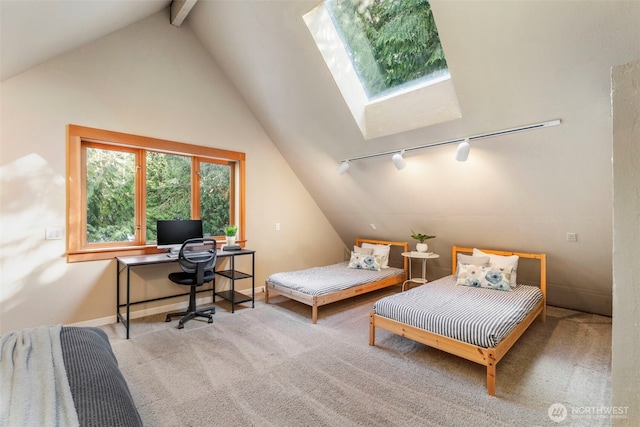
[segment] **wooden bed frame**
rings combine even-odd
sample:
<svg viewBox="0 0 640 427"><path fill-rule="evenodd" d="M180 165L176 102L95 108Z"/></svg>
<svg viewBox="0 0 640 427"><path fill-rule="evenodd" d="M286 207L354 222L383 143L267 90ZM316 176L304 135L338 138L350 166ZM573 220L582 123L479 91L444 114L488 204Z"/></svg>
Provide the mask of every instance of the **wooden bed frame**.
<svg viewBox="0 0 640 427"><path fill-rule="evenodd" d="M400 285L407 279L408 258L404 257L403 266L405 272L403 276L398 276L356 286L342 290L320 295L310 295L267 281L265 283L265 303L269 303L270 292L274 292L281 295L310 306L312 309L312 323L316 325L318 314L318 307L376 290L395 285ZM401 247L403 252L408 252L408 243L360 238L356 238L355 244L360 247L362 243L381 244Z"/></svg>
<svg viewBox="0 0 640 427"><path fill-rule="evenodd" d="M372 312L370 316L369 345L375 346L375 328L377 327L421 343L461 357L487 367L487 390L489 395L495 396L495 387L496 365L504 356L531 324L538 315L543 323L546 315L546 254L542 253L537 254L495 250L482 250L483 252L505 256L517 255L521 258L539 259L540 263L540 287L543 298L516 327L515 329L494 347L486 348L470 344L431 332L378 315ZM452 246L452 274L456 274L458 252L472 253L474 249L470 248ZM422 286L429 286L428 283Z"/></svg>

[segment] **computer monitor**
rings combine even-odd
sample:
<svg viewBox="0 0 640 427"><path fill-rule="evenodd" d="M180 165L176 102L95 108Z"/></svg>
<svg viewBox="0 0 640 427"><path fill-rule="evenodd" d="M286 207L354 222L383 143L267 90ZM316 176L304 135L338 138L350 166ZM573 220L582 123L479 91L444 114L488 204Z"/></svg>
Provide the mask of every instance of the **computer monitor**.
<svg viewBox="0 0 640 427"><path fill-rule="evenodd" d="M203 238L203 233L202 220L157 220L157 245L158 249L167 250L171 252L179 252L180 249L184 241L193 238Z"/></svg>

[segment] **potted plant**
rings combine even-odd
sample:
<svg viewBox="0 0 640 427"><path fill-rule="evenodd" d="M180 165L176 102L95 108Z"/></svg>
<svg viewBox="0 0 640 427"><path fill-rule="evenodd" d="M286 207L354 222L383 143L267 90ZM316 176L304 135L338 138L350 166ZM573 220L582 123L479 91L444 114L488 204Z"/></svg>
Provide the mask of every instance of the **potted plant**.
<svg viewBox="0 0 640 427"><path fill-rule="evenodd" d="M233 245L235 244L238 227L234 225L227 225L225 228L226 244L229 245Z"/></svg>
<svg viewBox="0 0 640 427"><path fill-rule="evenodd" d="M411 230L412 234L411 233L411 237L419 241L416 245L416 250L420 252L427 252L428 248L427 242L426 244L425 242L426 240L431 239L437 237L433 235L428 235L420 233L416 233L415 231Z"/></svg>

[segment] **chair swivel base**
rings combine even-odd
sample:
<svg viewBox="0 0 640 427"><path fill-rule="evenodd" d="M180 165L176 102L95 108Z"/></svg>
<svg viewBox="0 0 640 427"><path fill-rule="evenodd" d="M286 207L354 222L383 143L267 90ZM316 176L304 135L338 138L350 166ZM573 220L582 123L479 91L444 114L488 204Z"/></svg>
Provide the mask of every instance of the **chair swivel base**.
<svg viewBox="0 0 640 427"><path fill-rule="evenodd" d="M182 312L169 313L166 317L165 322L171 322L172 318L177 317L182 317L179 321L178 325L178 329L183 329L186 322L196 317L202 317L208 319L207 323L213 323L213 319L212 315L215 314L215 307L210 307L197 310L189 310Z"/></svg>

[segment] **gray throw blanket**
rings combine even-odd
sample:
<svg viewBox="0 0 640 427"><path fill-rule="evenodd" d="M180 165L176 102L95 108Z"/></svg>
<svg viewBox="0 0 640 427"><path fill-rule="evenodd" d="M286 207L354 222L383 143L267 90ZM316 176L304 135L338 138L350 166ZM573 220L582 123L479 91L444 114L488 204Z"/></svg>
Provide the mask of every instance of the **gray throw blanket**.
<svg viewBox="0 0 640 427"><path fill-rule="evenodd" d="M39 327L18 332L14 332L2 337L0 343L0 426L78 426L79 422L66 373L60 341L61 325Z"/></svg>

